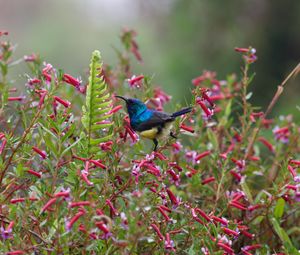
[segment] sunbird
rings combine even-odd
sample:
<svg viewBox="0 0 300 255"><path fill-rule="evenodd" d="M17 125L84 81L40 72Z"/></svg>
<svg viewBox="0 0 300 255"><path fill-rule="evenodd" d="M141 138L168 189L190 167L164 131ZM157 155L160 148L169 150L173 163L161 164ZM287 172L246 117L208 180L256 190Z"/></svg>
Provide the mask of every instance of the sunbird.
<svg viewBox="0 0 300 255"><path fill-rule="evenodd" d="M142 137L147 138L152 140L154 144L154 151L156 151L158 144L158 140L165 137L169 135L174 138L177 138L171 130L173 125L172 124L176 117L180 116L187 113L191 112L192 107L184 108L178 111L171 114L150 109L141 101L135 98L126 98L122 96L114 96L121 99L126 102L127 111L129 115L131 128L135 131L139 132Z"/></svg>

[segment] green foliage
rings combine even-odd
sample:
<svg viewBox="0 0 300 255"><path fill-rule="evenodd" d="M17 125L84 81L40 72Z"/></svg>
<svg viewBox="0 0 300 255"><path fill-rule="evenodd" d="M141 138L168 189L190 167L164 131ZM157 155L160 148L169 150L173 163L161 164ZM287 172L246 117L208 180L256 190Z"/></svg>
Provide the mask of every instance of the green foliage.
<svg viewBox="0 0 300 255"><path fill-rule="evenodd" d="M113 124L109 121L112 114L108 114L112 108L112 103L110 95L107 89L107 86L103 79L101 75L102 66L100 52L98 51L94 51L91 58L90 67L90 71L89 82L87 87L86 98L86 106L81 107L83 111L82 122L85 128L88 141L87 142L87 155L94 154L100 154L101 151L98 145L111 139L112 135L112 130L106 131Z"/></svg>
<svg viewBox="0 0 300 255"><path fill-rule="evenodd" d="M116 67L102 66L99 52L95 51L92 56L89 76L87 89L81 81L47 64L41 66L41 59L35 58L28 65L36 84L29 78L26 85L26 98L12 96L11 83L4 74L1 78L1 91L9 94L1 98L0 122L2 129L0 135L0 193L1 211L0 224L1 252L8 254L36 253L41 254L189 254L267 254L283 252L296 255L300 241L298 224L300 216L298 202L300 158L299 151L299 124L295 123L291 116L270 120L249 103L250 65L256 58L251 48L236 49L243 54L244 65L241 79L234 74L221 81L214 72L205 71L193 81L192 100L193 112L176 119L174 130L178 139L170 137L160 140L158 151L152 152L149 143L141 139L131 130L127 115L122 109L123 105L109 96L113 93L146 100L149 107L162 109L171 98L162 89L153 87L153 80L141 74L136 84L130 66L131 53L140 61L134 30L126 30L122 38L126 52L118 52L119 62ZM172 102L173 112L183 107Z"/></svg>

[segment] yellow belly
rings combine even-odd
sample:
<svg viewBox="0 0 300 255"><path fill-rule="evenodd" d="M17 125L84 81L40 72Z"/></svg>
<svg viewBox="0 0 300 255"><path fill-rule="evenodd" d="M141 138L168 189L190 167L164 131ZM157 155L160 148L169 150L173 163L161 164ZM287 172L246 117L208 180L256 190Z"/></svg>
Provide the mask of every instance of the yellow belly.
<svg viewBox="0 0 300 255"><path fill-rule="evenodd" d="M140 135L145 138L152 139L156 138L158 131L158 129L156 128L152 128L152 129L144 131L141 132Z"/></svg>
<svg viewBox="0 0 300 255"><path fill-rule="evenodd" d="M167 123L166 122L165 126L159 134L158 133L158 128L155 127L149 130L147 130L140 132L140 135L145 138L150 139L152 140L156 138L157 139L161 139L167 137L170 133L170 131L172 127L173 126L171 122Z"/></svg>

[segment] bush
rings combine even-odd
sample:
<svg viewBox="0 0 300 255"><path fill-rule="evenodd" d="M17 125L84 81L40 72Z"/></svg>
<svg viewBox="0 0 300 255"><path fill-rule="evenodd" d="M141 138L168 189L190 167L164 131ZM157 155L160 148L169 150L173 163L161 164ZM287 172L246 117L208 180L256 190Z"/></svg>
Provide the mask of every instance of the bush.
<svg viewBox="0 0 300 255"><path fill-rule="evenodd" d="M0 60L1 67L0 154L1 212L1 252L7 254L227 254L298 254L300 239L299 231L300 169L299 127L290 115L268 118L288 79L299 71L299 64L279 87L267 110L263 112L249 103L251 95L248 88L254 76L250 71L250 66L256 61L255 48L235 48L243 57L242 77L233 74L220 81L215 72L207 71L192 80L191 102L192 112L176 119L173 132L179 137L177 141L171 137L160 141L158 151L152 151L152 144L140 139L132 129L124 107L112 94L138 98L147 101L148 107L159 110L172 98L160 88L154 87L151 77L144 75L133 76L130 63L133 57L141 62L135 31L123 30L121 38L124 48L116 51L119 61L117 66L102 65L99 51L92 54L88 81L82 81L42 61L39 56L34 54L23 57L30 71L25 86L26 96L14 96L17 90L8 76L9 69L21 61L12 61L13 46L10 42L2 40ZM173 103L174 112L182 107ZM8 32L0 32L4 38Z"/></svg>

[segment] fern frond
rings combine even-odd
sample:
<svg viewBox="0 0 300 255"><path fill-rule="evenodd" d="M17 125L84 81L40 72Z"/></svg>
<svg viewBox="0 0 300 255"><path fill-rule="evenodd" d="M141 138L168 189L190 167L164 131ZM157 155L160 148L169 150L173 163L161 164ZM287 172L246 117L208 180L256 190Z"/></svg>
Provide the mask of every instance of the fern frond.
<svg viewBox="0 0 300 255"><path fill-rule="evenodd" d="M107 89L107 86L101 75L100 75L102 67L100 52L95 50L92 55L90 66L90 70L89 81L86 92L86 106L83 106L83 115L81 119L86 131L87 139L87 153L89 157L92 154L101 154L99 143L105 142L111 139L112 135L112 131L108 131L112 124L111 122L106 123L105 121L110 119L111 115L112 114L108 114L112 107L112 103L110 95Z"/></svg>

